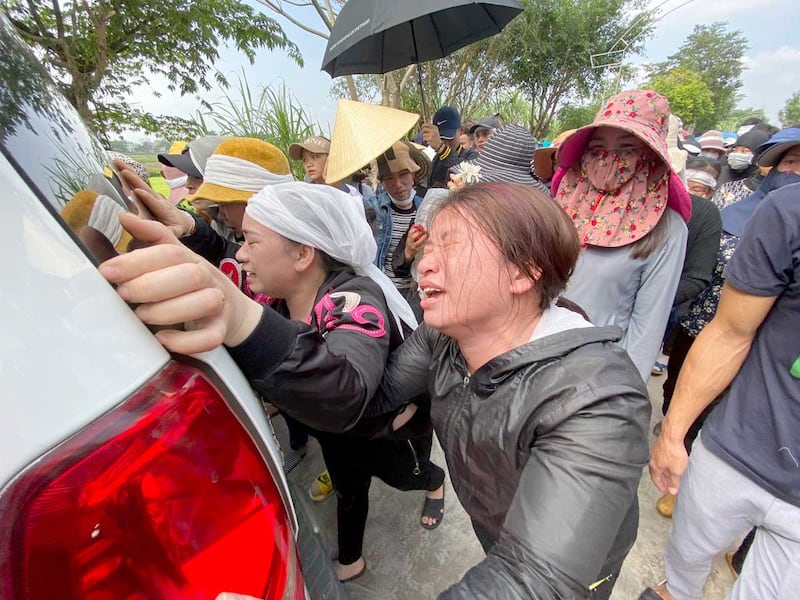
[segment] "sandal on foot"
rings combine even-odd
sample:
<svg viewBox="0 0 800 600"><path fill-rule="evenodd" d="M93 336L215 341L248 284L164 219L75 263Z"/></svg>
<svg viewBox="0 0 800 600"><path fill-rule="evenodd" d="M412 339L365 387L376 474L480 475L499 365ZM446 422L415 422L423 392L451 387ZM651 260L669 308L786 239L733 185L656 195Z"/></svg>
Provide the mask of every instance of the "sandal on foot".
<svg viewBox="0 0 800 600"><path fill-rule="evenodd" d="M367 570L367 564L365 560L364 561L363 568L358 572L354 575L343 579L339 579L340 583L350 582L355 580L361 577Z"/></svg>
<svg viewBox="0 0 800 600"><path fill-rule="evenodd" d="M437 499L430 498L426 496L421 515L421 519L426 517L430 519L436 519L436 522L432 524L428 524L421 522L422 527L429 530L434 529L440 525L444 516L444 497Z"/></svg>

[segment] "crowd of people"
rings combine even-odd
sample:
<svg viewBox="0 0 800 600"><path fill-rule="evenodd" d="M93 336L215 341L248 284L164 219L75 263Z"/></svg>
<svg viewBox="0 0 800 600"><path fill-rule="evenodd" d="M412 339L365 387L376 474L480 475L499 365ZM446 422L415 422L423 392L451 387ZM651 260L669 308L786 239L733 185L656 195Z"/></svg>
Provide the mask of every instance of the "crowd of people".
<svg viewBox="0 0 800 600"><path fill-rule="evenodd" d="M730 598L793 598L800 573L800 201L800 126L779 130L755 119L744 123L733 140L714 130L693 137L670 110L668 99L650 90L631 90L609 97L591 123L542 145L525 128L489 114L465 128L455 107L441 107L412 140L385 138L377 156L360 155L349 131L302 139L283 150L259 139L209 136L176 145L159 157L170 191L168 199L153 191L135 160L114 156L115 174L136 208L101 220L86 218L99 196L74 198L62 215L103 262L100 270L145 323L161 326L155 336L171 351L190 354L224 345L259 395L286 419L290 440L285 455L287 473L303 458L310 436L318 441L327 468L308 490L314 501L337 496L338 579L351 581L367 570L363 547L372 477L400 490L425 490L419 526L433 530L445 519L444 469L430 459L433 432L441 443L449 477L487 556L438 598L609 598L625 558L636 540L639 515L638 484L648 460L653 481L663 494L656 509L674 521L665 553L666 581L643 590L642 599L700 599L714 556L725 551L737 577ZM665 373L663 414L651 453L648 377ZM353 175L332 182L328 167L338 148L352 149L337 158ZM376 138L400 112L385 108L380 121L370 123ZM301 161L306 181L294 181L288 160Z"/></svg>

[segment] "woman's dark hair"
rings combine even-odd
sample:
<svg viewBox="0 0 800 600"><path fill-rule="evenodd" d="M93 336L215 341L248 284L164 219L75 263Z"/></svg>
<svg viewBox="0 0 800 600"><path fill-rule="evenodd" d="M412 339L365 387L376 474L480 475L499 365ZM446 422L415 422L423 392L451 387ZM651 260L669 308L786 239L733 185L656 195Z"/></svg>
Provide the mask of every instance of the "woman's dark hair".
<svg viewBox="0 0 800 600"><path fill-rule="evenodd" d="M451 194L434 208L431 217L431 222L444 210L450 209L473 221L497 247L504 258L533 280L540 295L540 308L546 309L565 287L571 275L580 252L580 245L574 225L561 207L550 197L536 188L520 184L500 183L482 183L463 188Z"/></svg>
<svg viewBox="0 0 800 600"><path fill-rule="evenodd" d="M316 248L316 252L320 259L320 263L323 269L327 273L332 273L351 272L353 271L352 267L333 258L324 252Z"/></svg>
<svg viewBox="0 0 800 600"><path fill-rule="evenodd" d="M719 177L721 172L721 160L703 156L690 157L687 158L686 167L688 169L694 169L704 171L712 175L715 179Z"/></svg>
<svg viewBox="0 0 800 600"><path fill-rule="evenodd" d="M326 253L320 250L315 248L316 255L319 260L320 265L325 272L329 274L333 273L350 272L354 271L352 267L333 258ZM284 238L287 252L291 252L293 248L302 244L293 240Z"/></svg>

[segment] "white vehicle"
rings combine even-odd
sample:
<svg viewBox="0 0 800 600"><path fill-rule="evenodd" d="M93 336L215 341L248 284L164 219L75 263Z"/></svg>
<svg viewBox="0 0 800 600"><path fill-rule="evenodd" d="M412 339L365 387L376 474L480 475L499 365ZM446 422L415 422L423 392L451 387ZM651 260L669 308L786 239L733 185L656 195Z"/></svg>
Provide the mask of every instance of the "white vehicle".
<svg viewBox="0 0 800 600"><path fill-rule="evenodd" d="M294 504L269 418L240 371L223 349L197 357L170 356L97 271L97 260L60 216L64 205L79 193L98 193L126 206L107 156L65 99L54 88L39 64L0 16L0 179L3 213L0 228L2 329L0 333L0 597L4 600L212 600L225 591L271 600L341 598L343 594L319 535L301 503Z"/></svg>

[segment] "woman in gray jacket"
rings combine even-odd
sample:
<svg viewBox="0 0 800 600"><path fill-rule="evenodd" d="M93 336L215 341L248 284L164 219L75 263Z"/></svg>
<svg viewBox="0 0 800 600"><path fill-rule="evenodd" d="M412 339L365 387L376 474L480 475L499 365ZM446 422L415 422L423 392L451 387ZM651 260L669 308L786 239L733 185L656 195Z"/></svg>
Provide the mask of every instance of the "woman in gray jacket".
<svg viewBox="0 0 800 600"><path fill-rule="evenodd" d="M579 243L571 221L553 200L528 186L492 183L475 185L452 194L436 208L419 271L425 322L391 357L371 413L393 410L428 390L431 419L444 451L453 485L488 556L438 599L608 598L623 560L635 541L638 521L637 486L648 457L647 428L651 409L644 384L627 354L617 343L622 334L617 326L594 327L580 315L553 303L568 279L579 254Z"/></svg>

